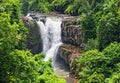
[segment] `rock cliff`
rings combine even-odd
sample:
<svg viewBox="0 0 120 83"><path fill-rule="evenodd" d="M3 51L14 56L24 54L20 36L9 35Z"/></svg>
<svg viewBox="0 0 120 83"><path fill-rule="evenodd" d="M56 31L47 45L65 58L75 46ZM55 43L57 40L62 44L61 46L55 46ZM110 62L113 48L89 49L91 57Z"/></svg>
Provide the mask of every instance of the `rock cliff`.
<svg viewBox="0 0 120 83"><path fill-rule="evenodd" d="M22 17L22 21L23 20L25 25L28 29L29 32L27 36L27 48L34 54L40 53L42 50L42 42L39 31L39 28L34 20L30 20L25 17Z"/></svg>
<svg viewBox="0 0 120 83"><path fill-rule="evenodd" d="M71 44L77 46L82 47L83 40L82 39L82 30L79 25L73 25L65 26L65 24L62 28L62 38L63 42L67 44Z"/></svg>
<svg viewBox="0 0 120 83"><path fill-rule="evenodd" d="M58 53L66 62L66 63L70 65L73 60L80 56L82 52L81 53L81 49L83 46L83 42L82 33L82 29L79 25L75 24L77 23L76 19L77 21L77 17L72 17L74 16L70 17L72 16L65 18L67 17L65 17L62 24L62 35L61 33L62 37L62 40L64 44L61 46L60 47L58 51Z"/></svg>
<svg viewBox="0 0 120 83"><path fill-rule="evenodd" d="M59 47L58 54L60 56L62 56L60 57L64 59L66 63L70 65L71 62L75 59L81 55L81 49L80 48L73 45L67 44L63 44L63 45Z"/></svg>

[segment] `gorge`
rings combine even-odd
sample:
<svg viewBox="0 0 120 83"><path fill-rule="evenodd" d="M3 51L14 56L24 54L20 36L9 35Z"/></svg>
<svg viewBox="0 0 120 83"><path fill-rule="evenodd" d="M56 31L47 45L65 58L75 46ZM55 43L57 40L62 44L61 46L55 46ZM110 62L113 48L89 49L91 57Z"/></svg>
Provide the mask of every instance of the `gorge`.
<svg viewBox="0 0 120 83"><path fill-rule="evenodd" d="M77 55L81 55L80 45L81 47L82 45L82 34L80 26L76 25L72 25L76 22L77 17L68 16L58 15L50 16L52 15L35 15L35 17L34 14L32 16L28 15L30 16L27 15L27 21L24 20L25 24L29 27L31 35L30 33L28 36L28 41L29 39L28 47L33 53L38 53L43 51L45 54L45 56L44 61L48 61L51 57L52 59L52 63L54 68L54 72L60 76L66 78L69 82L71 79L69 77L70 68L70 64L72 61L73 60L79 56ZM35 49L36 49L40 50L35 52ZM37 38L33 37L34 34L34 37L36 34ZM30 43L31 41L32 39L32 43ZM34 49L31 48L36 48ZM31 19L32 17L32 21ZM36 19L37 17L37 21ZM73 83L72 81L71 83Z"/></svg>

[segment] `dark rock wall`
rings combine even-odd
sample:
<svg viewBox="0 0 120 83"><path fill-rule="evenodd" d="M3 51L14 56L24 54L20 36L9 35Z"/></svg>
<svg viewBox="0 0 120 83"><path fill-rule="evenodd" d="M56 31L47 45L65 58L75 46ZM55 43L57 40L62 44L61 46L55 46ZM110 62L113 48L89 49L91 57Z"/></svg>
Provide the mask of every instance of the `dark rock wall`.
<svg viewBox="0 0 120 83"><path fill-rule="evenodd" d="M77 23L75 19L76 18L71 17L73 18L65 19L64 20L62 24L62 35L61 33L62 37L62 40L64 44L63 45L59 47L58 52L58 56L61 56L69 66L77 57L81 56L81 49L83 46L82 29L79 25L75 24Z"/></svg>
<svg viewBox="0 0 120 83"><path fill-rule="evenodd" d="M77 46L82 47L83 40L82 39L82 30L79 25L73 25L65 26L65 24L62 28L62 37L63 43L70 44Z"/></svg>
<svg viewBox="0 0 120 83"><path fill-rule="evenodd" d="M28 28L29 32L27 36L27 48L34 54L40 53L42 50L42 42L39 31L39 28L34 20L26 20L27 18L25 20L23 19L25 26Z"/></svg>
<svg viewBox="0 0 120 83"><path fill-rule="evenodd" d="M73 45L67 44L63 44L63 45L59 47L58 54L60 56L62 56L60 57L64 59L66 63L70 65L71 62L75 59L81 55L81 49L80 48Z"/></svg>

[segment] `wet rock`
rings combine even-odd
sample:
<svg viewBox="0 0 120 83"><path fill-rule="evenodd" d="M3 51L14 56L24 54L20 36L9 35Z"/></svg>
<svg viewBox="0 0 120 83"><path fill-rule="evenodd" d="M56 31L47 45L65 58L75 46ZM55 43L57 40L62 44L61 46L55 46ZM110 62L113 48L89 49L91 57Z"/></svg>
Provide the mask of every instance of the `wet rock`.
<svg viewBox="0 0 120 83"><path fill-rule="evenodd" d="M66 23L70 22L75 23L78 17L79 16L69 16L61 15L60 17L64 18L62 20L63 23L65 23L68 22Z"/></svg>

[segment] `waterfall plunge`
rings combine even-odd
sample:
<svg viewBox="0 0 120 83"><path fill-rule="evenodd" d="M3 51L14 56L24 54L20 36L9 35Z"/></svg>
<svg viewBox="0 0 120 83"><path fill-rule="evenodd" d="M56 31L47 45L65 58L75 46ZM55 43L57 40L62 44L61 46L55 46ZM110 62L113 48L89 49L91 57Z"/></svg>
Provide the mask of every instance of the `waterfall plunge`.
<svg viewBox="0 0 120 83"><path fill-rule="evenodd" d="M54 17L54 21L52 18L46 18L46 20L45 24L41 21L37 21L38 27L39 25L42 40L43 44L43 52L44 50L46 57L45 55L44 61L47 61L51 58L53 61L53 66L54 64L55 59L57 52L57 51L60 45L62 45L61 38L61 23L62 23L61 19L55 19Z"/></svg>
<svg viewBox="0 0 120 83"><path fill-rule="evenodd" d="M57 19L53 18L54 19L50 18L46 18L45 24L41 21L37 21L37 23L40 29L40 32L43 44L43 50L46 56L45 55L44 61L48 61L51 57L52 61L52 64L54 68L54 72L60 76L64 77L66 77L64 78L69 77L69 67L65 62L60 56L57 56L57 52L59 47L60 46L62 45L61 38L61 23L62 23L61 19Z"/></svg>

